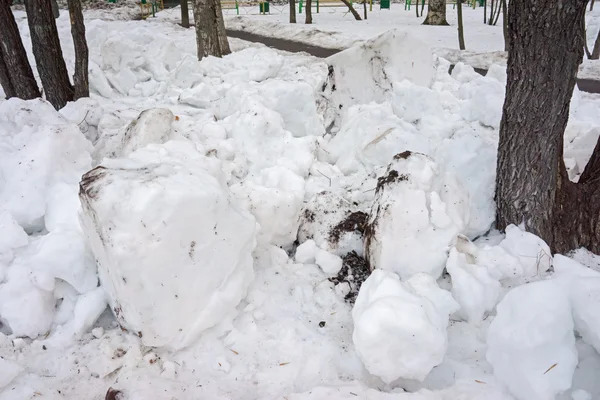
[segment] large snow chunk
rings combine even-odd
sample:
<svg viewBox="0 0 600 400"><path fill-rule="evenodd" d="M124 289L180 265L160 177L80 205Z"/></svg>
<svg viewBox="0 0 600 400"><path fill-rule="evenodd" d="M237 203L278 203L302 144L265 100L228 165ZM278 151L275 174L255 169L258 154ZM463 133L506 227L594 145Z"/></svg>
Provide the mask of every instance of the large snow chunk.
<svg viewBox="0 0 600 400"><path fill-rule="evenodd" d="M393 83L406 79L419 85L430 87L434 75L433 58L431 48L418 38L405 31L391 30L375 38L331 56L326 60L329 65L329 76L323 90L333 103L332 107L344 114L350 105L384 101L392 89Z"/></svg>
<svg viewBox="0 0 600 400"><path fill-rule="evenodd" d="M440 276L445 266L448 250L454 239L468 224L469 216L469 202L468 195L453 175L441 172L435 162L423 154L405 152L395 156L388 168L386 175L379 180L366 231L365 247L366 257L371 267L397 272L404 281L416 273L425 272L436 278Z"/></svg>
<svg viewBox="0 0 600 400"><path fill-rule="evenodd" d="M494 369L494 374L499 381L505 384L513 395L520 400L528 400L532 399L549 400L554 399L557 394L567 390L571 387L572 377L578 361L569 297L562 286L553 281L540 281L534 283L523 285L511 290L497 306L497 315L489 327L487 342L488 346L487 359Z"/></svg>
<svg viewBox="0 0 600 400"><path fill-rule="evenodd" d="M187 346L204 330L211 327L233 313L253 278L253 264L252 253L255 243L255 219L239 207L227 189L221 174L219 162L200 153L191 142L172 141L162 145L150 145L131 154L128 159L106 160L102 165L87 173L81 183L80 197L83 208L83 226L99 265L99 275L110 305L122 325L138 334L147 346L164 346L175 349Z"/></svg>
<svg viewBox="0 0 600 400"><path fill-rule="evenodd" d="M9 263L13 258L13 249L14 249L28 245L28 236L17 222L8 211L0 209L0 263Z"/></svg>
<svg viewBox="0 0 600 400"><path fill-rule="evenodd" d="M396 274L376 269L362 285L352 312L354 323L353 340L357 353L371 374L379 376L384 382L389 383L399 378L423 380L434 367L442 362L448 345L446 328L450 314L458 309L458 305L447 291L441 290L431 276L419 273L403 283Z"/></svg>

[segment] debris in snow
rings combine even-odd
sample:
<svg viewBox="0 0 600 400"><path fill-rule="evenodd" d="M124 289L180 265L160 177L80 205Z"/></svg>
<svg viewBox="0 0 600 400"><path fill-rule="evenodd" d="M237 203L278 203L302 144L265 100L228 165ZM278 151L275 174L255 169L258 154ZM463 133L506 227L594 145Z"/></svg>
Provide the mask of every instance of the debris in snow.
<svg viewBox="0 0 600 400"><path fill-rule="evenodd" d="M350 304L353 305L359 292L360 288L365 280L370 276L371 272L365 259L361 257L354 251L353 251L341 258L343 262L342 267L338 275L328 279L336 285L336 289L342 285L347 285L347 291L344 295L344 299Z"/></svg>
<svg viewBox="0 0 600 400"><path fill-rule="evenodd" d="M111 387L110 387L107 392L105 396L105 400L122 400L122 392L119 390L114 389Z"/></svg>

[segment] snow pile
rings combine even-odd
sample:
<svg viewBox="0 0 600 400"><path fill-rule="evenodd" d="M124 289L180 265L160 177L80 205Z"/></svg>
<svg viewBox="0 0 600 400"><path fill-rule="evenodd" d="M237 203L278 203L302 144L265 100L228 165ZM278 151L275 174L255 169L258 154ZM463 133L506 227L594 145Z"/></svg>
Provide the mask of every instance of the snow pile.
<svg viewBox="0 0 600 400"><path fill-rule="evenodd" d="M554 399L556 395L571 388L572 379L578 360L573 331L573 322L570 304L568 297L560 285L553 281L541 281L520 286L510 291L497 307L497 315L490 326L487 339L487 359L494 369L494 374L498 380L505 384L513 395L519 400L540 399Z"/></svg>
<svg viewBox="0 0 600 400"><path fill-rule="evenodd" d="M390 383L399 378L423 380L431 370L443 360L448 344L446 331L449 315L458 309L458 305L447 291L440 289L433 278L426 274L416 274L403 283L396 274L381 270L375 270L369 278L363 283L352 312L354 323L353 341L357 352L369 372L380 377L385 383Z"/></svg>
<svg viewBox="0 0 600 400"><path fill-rule="evenodd" d="M419 272L424 272L435 278L440 277L445 265L448 251L455 237L467 226L469 217L469 196L450 173L442 173L435 162L424 154L405 152L396 155L388 167L386 175L380 178L377 187L376 196L370 212L365 243L366 257L371 267L396 272L404 280Z"/></svg>
<svg viewBox="0 0 600 400"><path fill-rule="evenodd" d="M112 309L122 325L140 336L144 344L151 346L165 346L176 349L189 345L200 333L233 314L235 307L244 296L253 276L253 263L251 253L254 247L255 222L253 217L237 206L224 183L219 162L203 155L192 142L172 141L162 145L150 145L133 153L126 159L105 160L101 165L85 175L81 184L84 229L98 262L100 278Z"/></svg>

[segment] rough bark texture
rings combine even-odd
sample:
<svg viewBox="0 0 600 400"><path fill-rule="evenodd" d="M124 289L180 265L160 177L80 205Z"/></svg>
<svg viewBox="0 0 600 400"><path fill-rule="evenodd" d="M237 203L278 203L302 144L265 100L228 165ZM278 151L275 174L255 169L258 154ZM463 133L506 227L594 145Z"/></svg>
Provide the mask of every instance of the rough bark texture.
<svg viewBox="0 0 600 400"><path fill-rule="evenodd" d="M189 17L188 0L180 0L181 18L182 22L181 23L182 27L187 28L189 28L190 24L189 23Z"/></svg>
<svg viewBox="0 0 600 400"><path fill-rule="evenodd" d="M59 18L60 14L60 12L58 4L56 0L51 0L52 2L52 11L55 19Z"/></svg>
<svg viewBox="0 0 600 400"><path fill-rule="evenodd" d="M71 33L73 38L75 54L75 66L73 79L74 83L74 99L78 99L84 97L89 97L89 89L88 66L89 54L86 40L85 31L84 19L80 0L68 0L68 5L71 24Z"/></svg>
<svg viewBox="0 0 600 400"><path fill-rule="evenodd" d="M65 106L68 101L72 101L74 93L73 88L69 80L68 72L63 57L51 3L46 0L26 0L25 4L32 44L33 51L41 81L45 92L46 98L57 110Z"/></svg>
<svg viewBox="0 0 600 400"><path fill-rule="evenodd" d="M295 0L290 0L289 2L290 14L290 18L289 22L292 23L296 23L296 5Z"/></svg>
<svg viewBox="0 0 600 400"><path fill-rule="evenodd" d="M218 23L214 0L195 0L194 5L194 15L196 31L198 58L200 61L203 57L210 56L222 57L219 40Z"/></svg>
<svg viewBox="0 0 600 400"><path fill-rule="evenodd" d="M347 0L341 0L349 9L349 10L353 15L356 21L357 20L361 20L361 18L359 14L354 8L351 3Z"/></svg>
<svg viewBox="0 0 600 400"><path fill-rule="evenodd" d="M305 9L305 24L312 24L312 0L306 0Z"/></svg>
<svg viewBox="0 0 600 400"><path fill-rule="evenodd" d="M11 0L0 0L0 58L4 67L5 73L0 73L0 82L7 97L18 97L24 99L32 99L40 96L39 90L26 54L14 16L10 8Z"/></svg>
<svg viewBox="0 0 600 400"><path fill-rule="evenodd" d="M504 46L504 50L507 51L509 50L509 40L508 21L508 17L507 0L502 0L502 6L503 24Z"/></svg>
<svg viewBox="0 0 600 400"><path fill-rule="evenodd" d="M589 58L595 60L596 60L600 59L600 30L595 41L594 46Z"/></svg>
<svg viewBox="0 0 600 400"><path fill-rule="evenodd" d="M457 5L458 33L459 49L461 50L465 50L464 31L463 19L462 12L462 0L457 0Z"/></svg>
<svg viewBox="0 0 600 400"><path fill-rule="evenodd" d="M221 56L223 56L232 53L229 45L226 31L224 21L220 0L213 0L215 4L215 10L217 19L218 35L219 44L220 48L220 52Z"/></svg>
<svg viewBox="0 0 600 400"><path fill-rule="evenodd" d="M497 227L503 229L509 224L524 224L526 229L544 239L555 252L564 252L583 246L594 252L600 251L600 145L596 145L593 155L578 183L569 181L563 158L563 136L568 119L570 102L575 84L578 67L582 60L584 41L581 28L587 2L583 0L511 0L508 5L509 49L506 96L500 130L496 181Z"/></svg>
<svg viewBox="0 0 600 400"><path fill-rule="evenodd" d="M446 19L446 0L429 0L428 5L428 13L423 25L449 25Z"/></svg>

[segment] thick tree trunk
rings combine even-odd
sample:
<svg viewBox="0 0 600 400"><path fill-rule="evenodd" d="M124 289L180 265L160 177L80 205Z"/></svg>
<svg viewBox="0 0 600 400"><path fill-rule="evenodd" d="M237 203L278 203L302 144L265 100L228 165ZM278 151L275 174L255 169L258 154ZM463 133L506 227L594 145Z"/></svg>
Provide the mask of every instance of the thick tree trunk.
<svg viewBox="0 0 600 400"><path fill-rule="evenodd" d="M312 0L306 0L305 9L305 24L312 24Z"/></svg>
<svg viewBox="0 0 600 400"><path fill-rule="evenodd" d="M356 21L357 20L361 20L361 18L359 14L354 8L351 3L347 0L341 0L349 9L349 10L353 15Z"/></svg>
<svg viewBox="0 0 600 400"><path fill-rule="evenodd" d="M75 54L75 66L73 79L74 81L74 99L78 99L84 97L89 97L88 61L89 56L85 33L84 19L81 6L81 0L68 0L68 5L71 23L71 33L73 38Z"/></svg>
<svg viewBox="0 0 600 400"><path fill-rule="evenodd" d="M211 56L222 57L219 39L219 34L218 23L215 4L215 0L195 0L194 5L194 16L196 31L198 58L200 60L204 57Z"/></svg>
<svg viewBox="0 0 600 400"><path fill-rule="evenodd" d="M464 31L463 19L462 12L462 0L457 0L457 7L458 31L459 49L461 50L465 50Z"/></svg>
<svg viewBox="0 0 600 400"><path fill-rule="evenodd" d="M218 30L218 37L221 55L222 56L232 53L229 45L226 31L224 21L220 0L213 0L215 4L215 10L217 18Z"/></svg>
<svg viewBox="0 0 600 400"><path fill-rule="evenodd" d="M25 51L16 22L10 6L12 2L11 0L0 0L0 57L6 70L6 72L0 81L7 97L18 97L22 99L31 99L41 96Z"/></svg>
<svg viewBox="0 0 600 400"><path fill-rule="evenodd" d="M59 7L56 0L51 0L52 2L52 11L55 19L58 19L60 16L60 12Z"/></svg>
<svg viewBox="0 0 600 400"><path fill-rule="evenodd" d="M428 13L423 25L449 25L446 20L446 0L429 0L428 7Z"/></svg>
<svg viewBox="0 0 600 400"><path fill-rule="evenodd" d="M508 27L507 0L501 0L502 2L503 27L504 45L504 50L507 51L509 50L509 34Z"/></svg>
<svg viewBox="0 0 600 400"><path fill-rule="evenodd" d="M57 110L65 106L68 101L72 101L74 93L63 57L51 3L46 0L26 0L25 3L33 51L41 81L45 92L46 98Z"/></svg>
<svg viewBox="0 0 600 400"><path fill-rule="evenodd" d="M8 68L5 63L2 54L0 47L0 85L4 92L5 98L15 97L16 93L14 88L10 79Z"/></svg>
<svg viewBox="0 0 600 400"><path fill-rule="evenodd" d="M187 28L189 28L190 24L189 23L189 17L188 0L180 0L181 18L181 23L182 27Z"/></svg>
<svg viewBox="0 0 600 400"><path fill-rule="evenodd" d="M564 252L583 246L594 252L600 251L600 144L596 147L589 163L577 184L569 181L563 158L563 136L568 119L570 102L575 84L578 67L582 60L584 43L581 28L587 2L580 0L540 0L536 1L512 0L508 5L509 50L506 95L500 129L496 181L497 227L503 229L510 224L523 224L527 230L543 238L555 252Z"/></svg>
<svg viewBox="0 0 600 400"><path fill-rule="evenodd" d="M290 0L289 2L290 14L290 18L289 22L292 23L296 23L296 5L295 0Z"/></svg>

